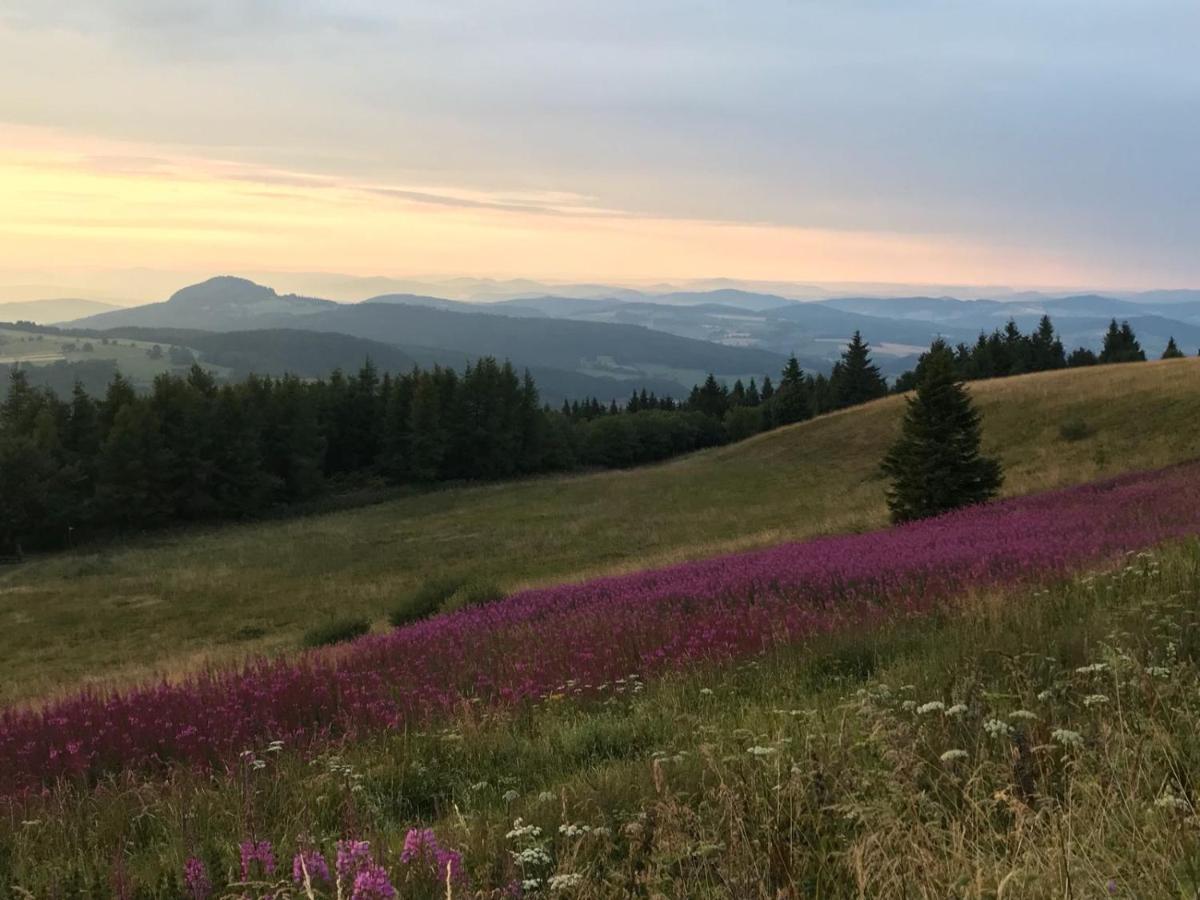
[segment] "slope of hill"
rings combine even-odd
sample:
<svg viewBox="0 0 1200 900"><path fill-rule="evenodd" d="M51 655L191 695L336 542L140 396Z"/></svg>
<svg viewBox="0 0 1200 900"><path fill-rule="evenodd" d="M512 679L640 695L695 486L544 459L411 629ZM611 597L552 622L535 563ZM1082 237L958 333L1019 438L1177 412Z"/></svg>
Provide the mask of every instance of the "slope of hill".
<svg viewBox="0 0 1200 900"><path fill-rule="evenodd" d="M63 298L0 303L0 322L17 322L24 321L39 324L54 324L120 309L117 305L87 299Z"/></svg>
<svg viewBox="0 0 1200 900"><path fill-rule="evenodd" d="M784 361L780 355L756 349L727 347L636 326L569 321L545 318L524 318L448 311L415 306L376 303L349 305L296 318L291 327L309 330L334 331L408 347L442 348L474 356L489 355L512 360L516 365L550 367L593 374L635 377L640 374L688 373L683 384L689 387L709 371L726 375L759 375L778 372Z"/></svg>
<svg viewBox="0 0 1200 900"><path fill-rule="evenodd" d="M0 603L10 627L0 630L0 701L35 696L86 680L129 679L295 646L300 634L329 616L363 614L377 620L405 592L432 577L452 575L499 582L509 588L631 569L819 534L861 530L882 525L886 518L878 462L898 429L902 398L887 399L732 445L645 469L415 493L374 507L282 521L190 532L39 560L0 575ZM1039 374L970 385L982 408L986 446L1005 461L1007 495L1068 485L1119 472L1168 464L1200 456L1200 438L1192 424L1200 415L1200 360L1190 359Z"/></svg>

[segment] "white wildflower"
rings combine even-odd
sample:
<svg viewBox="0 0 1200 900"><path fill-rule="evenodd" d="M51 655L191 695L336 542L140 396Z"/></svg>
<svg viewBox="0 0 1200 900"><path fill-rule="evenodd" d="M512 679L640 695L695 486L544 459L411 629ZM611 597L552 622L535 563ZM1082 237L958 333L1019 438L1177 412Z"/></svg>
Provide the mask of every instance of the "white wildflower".
<svg viewBox="0 0 1200 900"><path fill-rule="evenodd" d="M945 710L945 716L952 717L962 715L968 711L968 707L964 704L955 704Z"/></svg>
<svg viewBox="0 0 1200 900"><path fill-rule="evenodd" d="M1092 694L1083 698L1083 704L1089 708L1106 704L1109 702L1109 698L1105 695L1101 694Z"/></svg>
<svg viewBox="0 0 1200 900"><path fill-rule="evenodd" d="M552 876L548 879L548 886L551 891L555 891L568 889L579 886L583 880L583 876L578 873L566 873Z"/></svg>
<svg viewBox="0 0 1200 900"><path fill-rule="evenodd" d="M1034 712L1023 709L1019 709L1009 713L1009 718L1017 720L1030 721L1037 720L1038 716Z"/></svg>
<svg viewBox="0 0 1200 900"><path fill-rule="evenodd" d="M912 711L916 709L917 705L915 701L911 700L904 700L900 705L902 710L907 711Z"/></svg>
<svg viewBox="0 0 1200 900"><path fill-rule="evenodd" d="M505 835L508 840L531 838L535 839L541 836L542 830L538 826L530 824L526 824L522 818L516 818L513 823L512 829Z"/></svg>
<svg viewBox="0 0 1200 900"><path fill-rule="evenodd" d="M705 687L700 689L699 693L706 696L713 695L714 692L713 689Z"/></svg>
<svg viewBox="0 0 1200 900"><path fill-rule="evenodd" d="M1171 671L1168 667L1158 666L1152 666L1145 669L1146 674L1153 678L1157 678L1164 679L1170 677Z"/></svg>
<svg viewBox="0 0 1200 900"><path fill-rule="evenodd" d="M507 803L511 803L517 800L520 796L517 791L511 789L502 794L502 799Z"/></svg>
<svg viewBox="0 0 1200 900"><path fill-rule="evenodd" d="M1083 748L1084 744L1084 737L1079 733L1071 730L1059 728L1054 730L1051 735L1052 739L1065 747Z"/></svg>
<svg viewBox="0 0 1200 900"><path fill-rule="evenodd" d="M557 795L553 792L549 791L541 791L538 796L538 802L542 803L553 802L558 799Z"/></svg>
<svg viewBox="0 0 1200 900"><path fill-rule="evenodd" d="M516 864L522 867L532 867L549 865L551 861L549 854L543 847L535 845L511 853Z"/></svg>
<svg viewBox="0 0 1200 900"><path fill-rule="evenodd" d="M762 757L777 753L778 749L774 747L754 746L749 748L747 752L755 756Z"/></svg>
<svg viewBox="0 0 1200 900"><path fill-rule="evenodd" d="M1083 675L1100 674L1108 669L1107 664L1100 662L1076 668L1075 673Z"/></svg>
<svg viewBox="0 0 1200 900"><path fill-rule="evenodd" d="M1011 726L1001 720L990 718L983 723L983 728L988 735L994 738L1007 737L1011 735L1012 730Z"/></svg>
<svg viewBox="0 0 1200 900"><path fill-rule="evenodd" d="M945 763L953 762L967 759L969 754L965 750L959 749L950 749L941 754L940 760Z"/></svg>
<svg viewBox="0 0 1200 900"><path fill-rule="evenodd" d="M1155 807L1162 809L1173 809L1182 812L1191 812L1191 806L1186 799L1172 794L1168 792L1154 802Z"/></svg>
<svg viewBox="0 0 1200 900"><path fill-rule="evenodd" d="M937 701L930 701L917 707L916 712L920 715L926 715L935 712L944 712L946 708L944 703Z"/></svg>

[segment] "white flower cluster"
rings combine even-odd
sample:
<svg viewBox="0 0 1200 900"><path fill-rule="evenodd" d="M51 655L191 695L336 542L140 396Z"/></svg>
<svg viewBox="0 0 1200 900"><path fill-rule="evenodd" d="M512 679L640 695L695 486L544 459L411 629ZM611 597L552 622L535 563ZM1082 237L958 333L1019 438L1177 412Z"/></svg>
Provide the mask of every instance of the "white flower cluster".
<svg viewBox="0 0 1200 900"><path fill-rule="evenodd" d="M994 718L990 718L983 723L983 728L988 735L994 738L1010 737L1013 729L1006 722Z"/></svg>
<svg viewBox="0 0 1200 900"><path fill-rule="evenodd" d="M1084 738L1080 733L1066 729L1060 728L1054 730L1051 736L1054 741L1065 747L1083 748L1084 744Z"/></svg>

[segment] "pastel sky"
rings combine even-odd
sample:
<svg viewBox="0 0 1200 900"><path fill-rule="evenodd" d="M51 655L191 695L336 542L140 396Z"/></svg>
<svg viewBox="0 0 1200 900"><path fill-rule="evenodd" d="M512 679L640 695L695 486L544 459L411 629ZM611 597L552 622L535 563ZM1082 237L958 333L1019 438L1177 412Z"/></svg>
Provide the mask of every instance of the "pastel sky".
<svg viewBox="0 0 1200 900"><path fill-rule="evenodd" d="M202 271L322 271L369 275L460 275L625 281L717 277L752 279L1122 287L1200 287L1200 3L1188 0L440 0L5 0L0 6L0 279L52 278L66 268Z"/></svg>

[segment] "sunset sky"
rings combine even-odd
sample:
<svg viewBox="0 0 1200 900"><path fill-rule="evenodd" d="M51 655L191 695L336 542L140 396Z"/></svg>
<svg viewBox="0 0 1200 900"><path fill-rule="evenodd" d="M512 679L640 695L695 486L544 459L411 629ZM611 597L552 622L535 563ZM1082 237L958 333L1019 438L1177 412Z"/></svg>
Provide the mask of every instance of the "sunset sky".
<svg viewBox="0 0 1200 900"><path fill-rule="evenodd" d="M397 276L480 276L619 281L702 278L1116 287L1200 287L1200 3L1150 0L975 0L971 2L574 0L415 3L356 0L5 0L0 6L0 284L76 284L90 271L123 270L136 294L138 272L304 271Z"/></svg>

